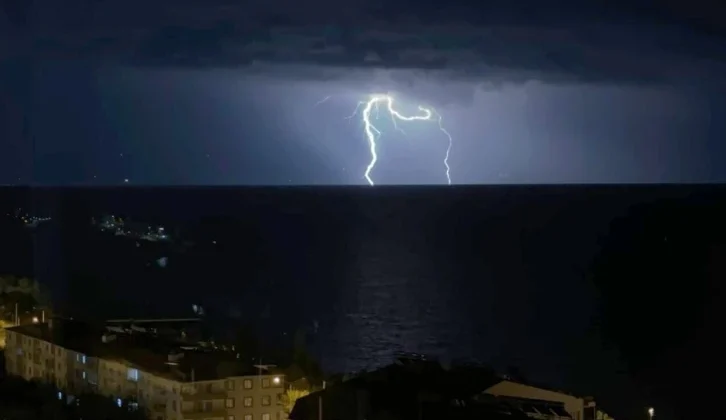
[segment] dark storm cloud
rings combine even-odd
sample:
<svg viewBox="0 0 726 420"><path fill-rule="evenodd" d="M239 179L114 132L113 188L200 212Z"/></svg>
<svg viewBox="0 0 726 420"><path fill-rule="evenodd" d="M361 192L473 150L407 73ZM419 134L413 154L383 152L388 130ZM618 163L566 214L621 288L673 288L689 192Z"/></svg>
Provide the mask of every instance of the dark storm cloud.
<svg viewBox="0 0 726 420"><path fill-rule="evenodd" d="M532 7L527 16L543 16L537 20L515 16L493 3L486 9L468 9L464 2L451 2L445 11L431 9L406 0L387 2L312 0L303 4L277 0L242 2L144 2L133 0L124 2L34 2L23 8L16 0L6 11L6 19L14 29L12 48L19 53L33 51L38 58L72 58L143 67L178 68L228 68L296 78L320 80L356 77L371 79L377 69L406 71L393 72L390 78L396 89L406 89L413 78L423 77L476 79L494 84L535 80L548 82L671 83L722 85L726 70L717 38L687 30L682 26L632 26L617 24L617 19L593 19L600 9L590 8L584 15L569 7L568 12ZM434 25L431 21L470 22Z"/></svg>

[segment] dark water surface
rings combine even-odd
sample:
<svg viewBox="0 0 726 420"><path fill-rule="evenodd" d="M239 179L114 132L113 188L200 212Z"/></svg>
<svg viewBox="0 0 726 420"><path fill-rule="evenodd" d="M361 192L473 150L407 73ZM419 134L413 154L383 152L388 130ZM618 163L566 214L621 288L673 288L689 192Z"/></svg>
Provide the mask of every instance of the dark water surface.
<svg viewBox="0 0 726 420"><path fill-rule="evenodd" d="M502 368L516 364L531 377L562 385L584 384L594 376L613 375L618 368L616 357L601 348L593 321L599 291L589 279L588 270L611 226L638 208L674 200L705 204L725 195L717 187L561 187L347 188L35 190L22 193L33 210L54 216L54 222L32 231L12 231L16 245L4 253L2 264L12 271L27 271L51 285L56 296L66 296L75 309L112 317L142 310L159 313L189 311L193 303L202 304L211 313L229 315L261 328L269 336L291 335L300 326L310 330L313 349L329 370L348 371L385 364L399 351L478 359ZM109 213L163 225L191 244L166 246L99 235L88 226L89 217ZM154 260L167 255L169 265L160 269Z"/></svg>

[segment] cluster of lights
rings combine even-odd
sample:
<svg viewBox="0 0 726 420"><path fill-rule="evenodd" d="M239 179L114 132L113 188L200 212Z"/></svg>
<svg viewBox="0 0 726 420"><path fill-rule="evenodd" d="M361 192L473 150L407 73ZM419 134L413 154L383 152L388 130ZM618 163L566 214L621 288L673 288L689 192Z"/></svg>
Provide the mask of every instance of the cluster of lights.
<svg viewBox="0 0 726 420"><path fill-rule="evenodd" d="M38 224L52 220L50 217L43 217L31 216L27 214L19 215L16 212L16 216L25 226L37 226Z"/></svg>
<svg viewBox="0 0 726 420"><path fill-rule="evenodd" d="M100 224L101 231L112 230L116 235L123 236L135 236L141 239L149 241L155 241L160 240L164 241L169 239L164 227L155 227L147 226L146 231L142 233L134 231L126 227L124 220L122 218L111 215L112 216L106 217Z"/></svg>

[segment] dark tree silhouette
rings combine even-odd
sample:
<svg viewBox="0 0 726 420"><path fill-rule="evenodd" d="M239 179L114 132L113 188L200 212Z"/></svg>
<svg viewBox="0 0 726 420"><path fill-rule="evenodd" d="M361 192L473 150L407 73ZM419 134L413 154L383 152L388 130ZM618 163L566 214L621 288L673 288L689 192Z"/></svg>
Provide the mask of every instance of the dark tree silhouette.
<svg viewBox="0 0 726 420"><path fill-rule="evenodd" d="M726 259L724 244L726 229L724 218L726 204L710 195L693 194L687 201L682 199L655 202L632 209L628 214L613 223L592 270L593 280L598 288L600 305L599 328L605 341L618 349L630 373L653 400L691 417L707 389L699 387L698 395L684 391L683 383L721 376L724 368L722 358L708 355L708 348L724 348L712 339L717 331L715 309L723 306L723 294L718 292L724 273L716 262Z"/></svg>

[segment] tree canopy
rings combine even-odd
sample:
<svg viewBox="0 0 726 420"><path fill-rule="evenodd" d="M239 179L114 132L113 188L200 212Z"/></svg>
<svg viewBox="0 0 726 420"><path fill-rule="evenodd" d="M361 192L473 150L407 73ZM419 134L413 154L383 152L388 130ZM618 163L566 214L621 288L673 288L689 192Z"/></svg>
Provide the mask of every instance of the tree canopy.
<svg viewBox="0 0 726 420"><path fill-rule="evenodd" d="M50 297L48 291L37 281L26 277L6 276L0 276L0 307L3 307L3 316L7 318L12 316L17 306L18 311L22 313L32 311L35 307L40 306L48 307L50 304Z"/></svg>
<svg viewBox="0 0 726 420"><path fill-rule="evenodd" d="M724 349L719 332L723 328L717 321L723 318L723 280L726 270L726 225L723 217L726 203L693 194L687 203L681 200L663 200L631 208L629 213L611 223L609 235L601 242L601 251L592 267L591 274L599 296L598 327L605 345L616 349L630 374L656 406L672 405L686 417L698 417L694 411L701 401L717 398L716 388L699 388L693 391L684 390L683 383L706 382L724 373L724 365L720 353Z"/></svg>
<svg viewBox="0 0 726 420"><path fill-rule="evenodd" d="M284 412L289 416L293 409L297 400L306 396L310 394L311 391L292 388L290 388L282 395L281 400L283 407Z"/></svg>

